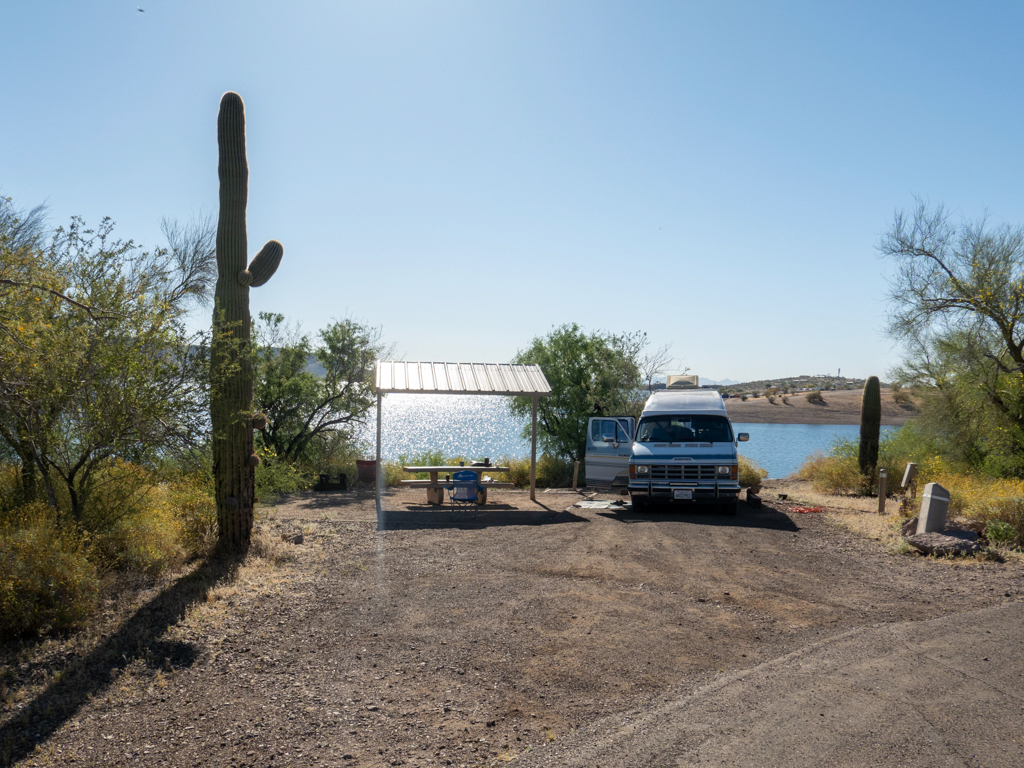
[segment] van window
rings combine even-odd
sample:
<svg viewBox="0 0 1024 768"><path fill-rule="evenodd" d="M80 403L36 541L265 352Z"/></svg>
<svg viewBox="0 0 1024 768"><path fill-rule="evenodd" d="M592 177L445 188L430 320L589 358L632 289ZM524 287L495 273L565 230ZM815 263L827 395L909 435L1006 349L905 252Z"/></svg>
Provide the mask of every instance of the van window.
<svg viewBox="0 0 1024 768"><path fill-rule="evenodd" d="M645 442L733 442L733 436L731 425L727 417L710 415L675 415L659 414L641 418L638 428L637 441Z"/></svg>
<svg viewBox="0 0 1024 768"><path fill-rule="evenodd" d="M594 419L591 423L591 442L598 443L602 442L604 434L615 435L615 442L629 442L629 438L626 433L625 429L615 419Z"/></svg>

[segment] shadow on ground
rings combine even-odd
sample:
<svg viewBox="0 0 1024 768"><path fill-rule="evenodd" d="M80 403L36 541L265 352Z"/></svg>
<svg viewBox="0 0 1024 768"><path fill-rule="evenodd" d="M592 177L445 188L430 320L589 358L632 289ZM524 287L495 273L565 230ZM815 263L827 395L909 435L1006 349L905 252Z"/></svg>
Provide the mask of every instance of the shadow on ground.
<svg viewBox="0 0 1024 768"><path fill-rule="evenodd" d="M284 494L268 499L264 502L265 506L271 507L287 503L299 510L317 511L342 509L352 506L359 507L365 502L372 502L375 498L372 492L357 492L350 489L346 491L307 491L290 494Z"/></svg>
<svg viewBox="0 0 1024 768"><path fill-rule="evenodd" d="M652 505L643 512L636 512L628 505L618 508L613 507L607 510L601 510L596 513L609 519L629 524L667 522L672 521L719 527L758 528L796 532L801 529L787 515L768 506L754 508L744 503L740 503L736 516L723 514L712 507L693 506L684 511L670 505Z"/></svg>
<svg viewBox="0 0 1024 768"><path fill-rule="evenodd" d="M438 528L446 527L457 528L484 528L506 526L520 526L574 523L586 523L586 519L568 510L560 510L537 503L539 510L523 510L509 504L489 503L479 509L478 515L468 512L453 520L453 515L450 507L442 506L409 504L402 510L383 510L378 523L378 530Z"/></svg>
<svg viewBox="0 0 1024 768"><path fill-rule="evenodd" d="M69 663L59 678L0 727L0 766L10 766L29 755L37 746L43 743L64 723L73 717L82 705L111 685L123 669L141 658L149 666L166 670L190 667L198 655L192 644L166 641L162 638L168 629L182 619L191 606L205 600L208 592L220 582L231 578L238 563L227 561L211 561L203 564L168 587L129 617L115 633L105 638L92 652Z"/></svg>

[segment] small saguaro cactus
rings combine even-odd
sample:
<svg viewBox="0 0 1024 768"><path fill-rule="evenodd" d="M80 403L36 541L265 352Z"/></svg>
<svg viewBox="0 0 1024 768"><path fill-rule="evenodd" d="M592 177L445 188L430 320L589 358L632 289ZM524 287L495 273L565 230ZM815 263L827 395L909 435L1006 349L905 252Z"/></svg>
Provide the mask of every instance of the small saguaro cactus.
<svg viewBox="0 0 1024 768"><path fill-rule="evenodd" d="M251 320L249 308L249 288L266 284L279 266L283 253L282 244L270 240L247 266L246 208L248 191L248 170L245 145L245 118L243 101L237 93L227 92L221 99L218 117L220 204L216 244L218 277L216 285L211 350L211 418L213 433L213 469L219 528L219 546L224 552L243 553L248 549L251 537L255 486L255 467L261 462L254 451L253 428L265 428L265 417L252 411L254 379L251 355Z"/></svg>
<svg viewBox="0 0 1024 768"><path fill-rule="evenodd" d="M861 474L869 477L873 476L878 460L881 413L881 404L880 383L878 377L872 376L866 380L863 391L860 428L859 463Z"/></svg>

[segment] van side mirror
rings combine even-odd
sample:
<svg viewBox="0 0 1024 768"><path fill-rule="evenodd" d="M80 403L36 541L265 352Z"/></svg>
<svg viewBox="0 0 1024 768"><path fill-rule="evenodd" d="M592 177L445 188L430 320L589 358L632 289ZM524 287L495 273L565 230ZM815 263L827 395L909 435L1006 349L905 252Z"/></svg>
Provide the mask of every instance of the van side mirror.
<svg viewBox="0 0 1024 768"><path fill-rule="evenodd" d="M737 440L740 442L744 442L749 441L749 434L747 433L739 433L737 436Z"/></svg>

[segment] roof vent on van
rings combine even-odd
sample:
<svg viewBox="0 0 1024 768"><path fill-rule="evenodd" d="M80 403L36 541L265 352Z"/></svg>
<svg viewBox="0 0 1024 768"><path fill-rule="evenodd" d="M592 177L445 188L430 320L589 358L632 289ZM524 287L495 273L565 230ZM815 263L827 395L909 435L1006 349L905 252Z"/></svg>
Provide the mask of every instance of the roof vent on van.
<svg viewBox="0 0 1024 768"><path fill-rule="evenodd" d="M666 381L666 389L682 389L699 388L699 375L668 375Z"/></svg>

